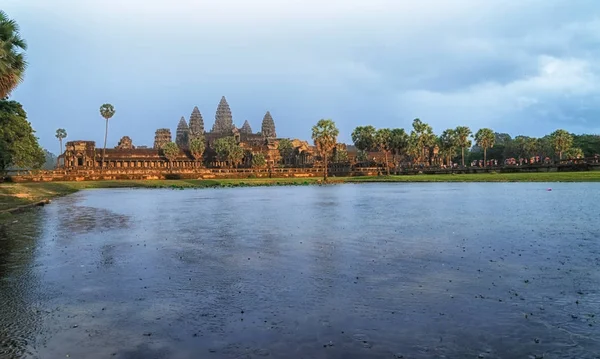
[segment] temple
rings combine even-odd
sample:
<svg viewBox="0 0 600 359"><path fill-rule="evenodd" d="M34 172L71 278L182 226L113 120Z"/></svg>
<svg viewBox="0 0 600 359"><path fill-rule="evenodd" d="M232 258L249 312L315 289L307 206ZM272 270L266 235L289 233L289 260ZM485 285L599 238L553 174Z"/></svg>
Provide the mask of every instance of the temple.
<svg viewBox="0 0 600 359"><path fill-rule="evenodd" d="M257 154L262 154L266 162L265 166L307 167L312 166L317 158L315 148L307 142L296 139L283 139L277 137L275 122L270 112L266 112L262 120L260 132L253 132L250 123L246 120L240 128L235 126L231 109L224 95L216 108L215 120L210 132L206 132L203 118L198 107L194 107L188 121L182 116L177 124L175 132L175 142L180 150L180 154L170 161L164 156L162 149L164 145L173 141L171 129L161 128L156 130L152 149L145 146L134 146L130 136L123 136L115 148L106 148L103 161L101 148L97 148L94 141L70 141L66 143L65 152L59 156L65 170L97 169L104 168L174 168L221 168L232 167L232 165L218 156L215 150L215 141L227 137L233 137L235 141L244 151L244 159L235 167L247 168L252 167L252 158ZM203 157L198 161L190 152L190 142L197 138L203 138L206 146ZM283 141L288 141L286 145L292 147L285 151L285 159L278 145Z"/></svg>

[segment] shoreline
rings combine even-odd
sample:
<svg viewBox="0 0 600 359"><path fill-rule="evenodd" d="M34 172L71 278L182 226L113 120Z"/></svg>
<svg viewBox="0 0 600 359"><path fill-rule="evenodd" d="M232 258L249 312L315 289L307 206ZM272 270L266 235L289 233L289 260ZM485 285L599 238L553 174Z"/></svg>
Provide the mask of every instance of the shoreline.
<svg viewBox="0 0 600 359"><path fill-rule="evenodd" d="M103 181L57 182L0 183L0 216L7 216L34 206L38 206L47 203L52 199L88 189L133 188L154 188L191 189L245 187L274 186L295 186L355 183L459 183L544 182L600 182L600 170L591 172L558 172L536 173L510 173L439 175L409 175L362 177L330 177L327 182L323 182L321 177L297 178L268 178L246 179L188 180L125 180Z"/></svg>

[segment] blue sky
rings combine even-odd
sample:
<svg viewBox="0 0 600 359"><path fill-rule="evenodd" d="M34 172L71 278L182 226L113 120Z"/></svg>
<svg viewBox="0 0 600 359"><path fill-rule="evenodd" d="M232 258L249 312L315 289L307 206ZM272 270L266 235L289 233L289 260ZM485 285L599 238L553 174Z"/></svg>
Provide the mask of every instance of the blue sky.
<svg viewBox="0 0 600 359"><path fill-rule="evenodd" d="M225 94L231 107L236 126L248 120L256 132L267 109L273 114L279 136L310 140L310 127L321 118L333 118L340 129L340 141L350 141L351 130L358 125L408 128L416 116L431 124L438 135L446 128L467 124L474 130L484 127L517 135L541 136L560 127L578 133L600 133L600 2L596 0L531 0L511 1L489 0L217 0L3 0L2 9L20 23L22 35L29 43L27 80L13 93L13 99L23 102L42 145L54 151L58 146L54 134L57 127L67 128L70 140L89 139L102 143L105 125L97 110L102 103L111 102L117 111L109 127L109 146L115 146L119 138L128 134L136 145L152 145L155 129L168 126L174 132L180 116L188 118L194 106L199 106L207 128L211 128L218 101Z"/></svg>

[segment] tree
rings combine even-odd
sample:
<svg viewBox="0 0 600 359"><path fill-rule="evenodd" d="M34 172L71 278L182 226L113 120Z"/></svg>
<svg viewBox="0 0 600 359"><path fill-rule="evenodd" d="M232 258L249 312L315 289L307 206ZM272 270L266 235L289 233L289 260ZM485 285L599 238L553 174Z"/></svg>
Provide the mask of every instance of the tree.
<svg viewBox="0 0 600 359"><path fill-rule="evenodd" d="M464 153L466 148L470 148L472 146L472 142L469 138L471 137L472 133L469 127L463 126L458 126L455 130L456 139L456 143L457 147L461 148L462 160L462 166L465 167L465 153Z"/></svg>
<svg viewBox="0 0 600 359"><path fill-rule="evenodd" d="M476 145L483 149L484 153L484 166L486 166L487 158L487 149L493 147L495 142L495 134L491 129L486 128L479 129L475 135Z"/></svg>
<svg viewBox="0 0 600 359"><path fill-rule="evenodd" d="M435 144L435 134L434 134L431 126L423 122L418 118L413 120L413 130L411 133L413 145L418 147L420 152L418 158L419 156L419 162L424 163L428 157L427 154L427 150Z"/></svg>
<svg viewBox="0 0 600 359"><path fill-rule="evenodd" d="M38 143L38 139L34 136L35 132L26 118L26 113L18 102L12 101L0 100L0 171L4 171L11 167L26 168L39 168L45 163L45 156L44 152Z"/></svg>
<svg viewBox="0 0 600 359"><path fill-rule="evenodd" d="M20 36L18 24L13 20L8 18L8 16L5 12L0 10L0 99L6 98L22 81L24 77L24 73L27 66L24 55L22 51L27 50L27 44Z"/></svg>
<svg viewBox="0 0 600 359"><path fill-rule="evenodd" d="M63 148L62 144L62 140L67 137L67 133L65 129L60 128L56 130L55 138L56 137L59 141L60 146L60 150L59 154L60 156L63 152L62 148ZM58 164L58 157L57 159L57 166Z"/></svg>
<svg viewBox="0 0 600 359"><path fill-rule="evenodd" d="M180 149L175 142L168 142L163 145L161 149L163 154L167 159L169 162L169 166L172 167L172 161L174 161L179 153L180 153Z"/></svg>
<svg viewBox="0 0 600 359"><path fill-rule="evenodd" d="M265 166L266 164L266 160L264 154L260 153L253 153L252 156L252 167L257 168L261 168Z"/></svg>
<svg viewBox="0 0 600 359"><path fill-rule="evenodd" d="M452 160L456 154L456 151L458 147L456 137L456 133L454 129L446 129L442 134L439 139L440 145L440 154L446 159L446 163L449 167Z"/></svg>
<svg viewBox="0 0 600 359"><path fill-rule="evenodd" d="M405 130L401 128L396 128L391 130L390 139L390 148L395 157L396 155L400 156L406 153L409 141L409 137ZM395 158L394 161L395 163Z"/></svg>
<svg viewBox="0 0 600 359"><path fill-rule="evenodd" d="M345 145L339 144L337 144L333 152L332 161L335 163L346 163L350 160L349 159L348 153L345 147Z"/></svg>
<svg viewBox="0 0 600 359"><path fill-rule="evenodd" d="M104 168L105 152L107 142L108 124L108 120L114 116L115 112L113 105L109 104L103 104L100 108L100 112L101 116L105 119L106 123L104 142L104 145L102 153L102 158L101 167Z"/></svg>
<svg viewBox="0 0 600 359"><path fill-rule="evenodd" d="M214 142L214 148L220 160L228 162L232 167L237 167L238 164L242 162L244 156L244 152L242 148L238 144L233 136L226 137L222 137Z"/></svg>
<svg viewBox="0 0 600 359"><path fill-rule="evenodd" d="M572 147L570 148L564 152L565 157L568 159L577 159L584 158L584 153L582 149L574 147Z"/></svg>
<svg viewBox="0 0 600 359"><path fill-rule="evenodd" d="M282 139L278 141L278 149L281 157L283 161L283 164L285 164L287 160L291 158L294 152L294 147L292 141L288 139Z"/></svg>
<svg viewBox="0 0 600 359"><path fill-rule="evenodd" d="M557 153L559 157L559 161L563 157L563 153L571 148L573 143L573 136L566 131L561 129L559 129L551 134L552 141L552 145L554 149L555 153Z"/></svg>
<svg viewBox="0 0 600 359"><path fill-rule="evenodd" d="M67 133L65 129L60 128L56 130L56 132L55 137L59 140L60 148L60 153L58 154L62 154L63 152L62 148L63 148L62 144L62 140L67 137Z"/></svg>
<svg viewBox="0 0 600 359"><path fill-rule="evenodd" d="M352 132L351 137L355 146L358 150L365 151L370 151L374 149L375 145L375 139L376 129L372 126L359 126Z"/></svg>
<svg viewBox="0 0 600 359"><path fill-rule="evenodd" d="M335 147L337 142L337 136L339 135L339 131L335 125L334 121L330 119L321 119L312 129L312 138L317 149L324 161L324 181L327 181L328 167L328 157Z"/></svg>
<svg viewBox="0 0 600 359"><path fill-rule="evenodd" d="M385 164L386 170L388 177L390 173L389 168L388 157L388 153L391 149L391 145L392 133L390 129L378 129L375 134L375 142L376 148L380 151L384 153Z"/></svg>
<svg viewBox="0 0 600 359"><path fill-rule="evenodd" d="M203 135L198 136L200 137L196 137L191 140L190 143L189 149L191 154L195 161L198 161L202 159L206 148L205 139Z"/></svg>

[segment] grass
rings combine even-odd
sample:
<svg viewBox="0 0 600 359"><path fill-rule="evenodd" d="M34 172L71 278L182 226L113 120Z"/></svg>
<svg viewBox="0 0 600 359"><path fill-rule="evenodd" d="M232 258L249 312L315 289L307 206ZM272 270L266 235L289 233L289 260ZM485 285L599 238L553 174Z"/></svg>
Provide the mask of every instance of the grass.
<svg viewBox="0 0 600 359"><path fill-rule="evenodd" d="M10 183L0 184L0 214L19 207L33 204L86 189L111 188L170 188L175 189L198 188L235 187L264 186L307 185L321 183L321 178L260 178L258 179L229 179L207 180L131 180L107 181L55 182ZM439 175L414 175L367 177L334 177L329 179L331 183L401 182L600 182L600 171L593 172L559 172L537 173L511 173Z"/></svg>

